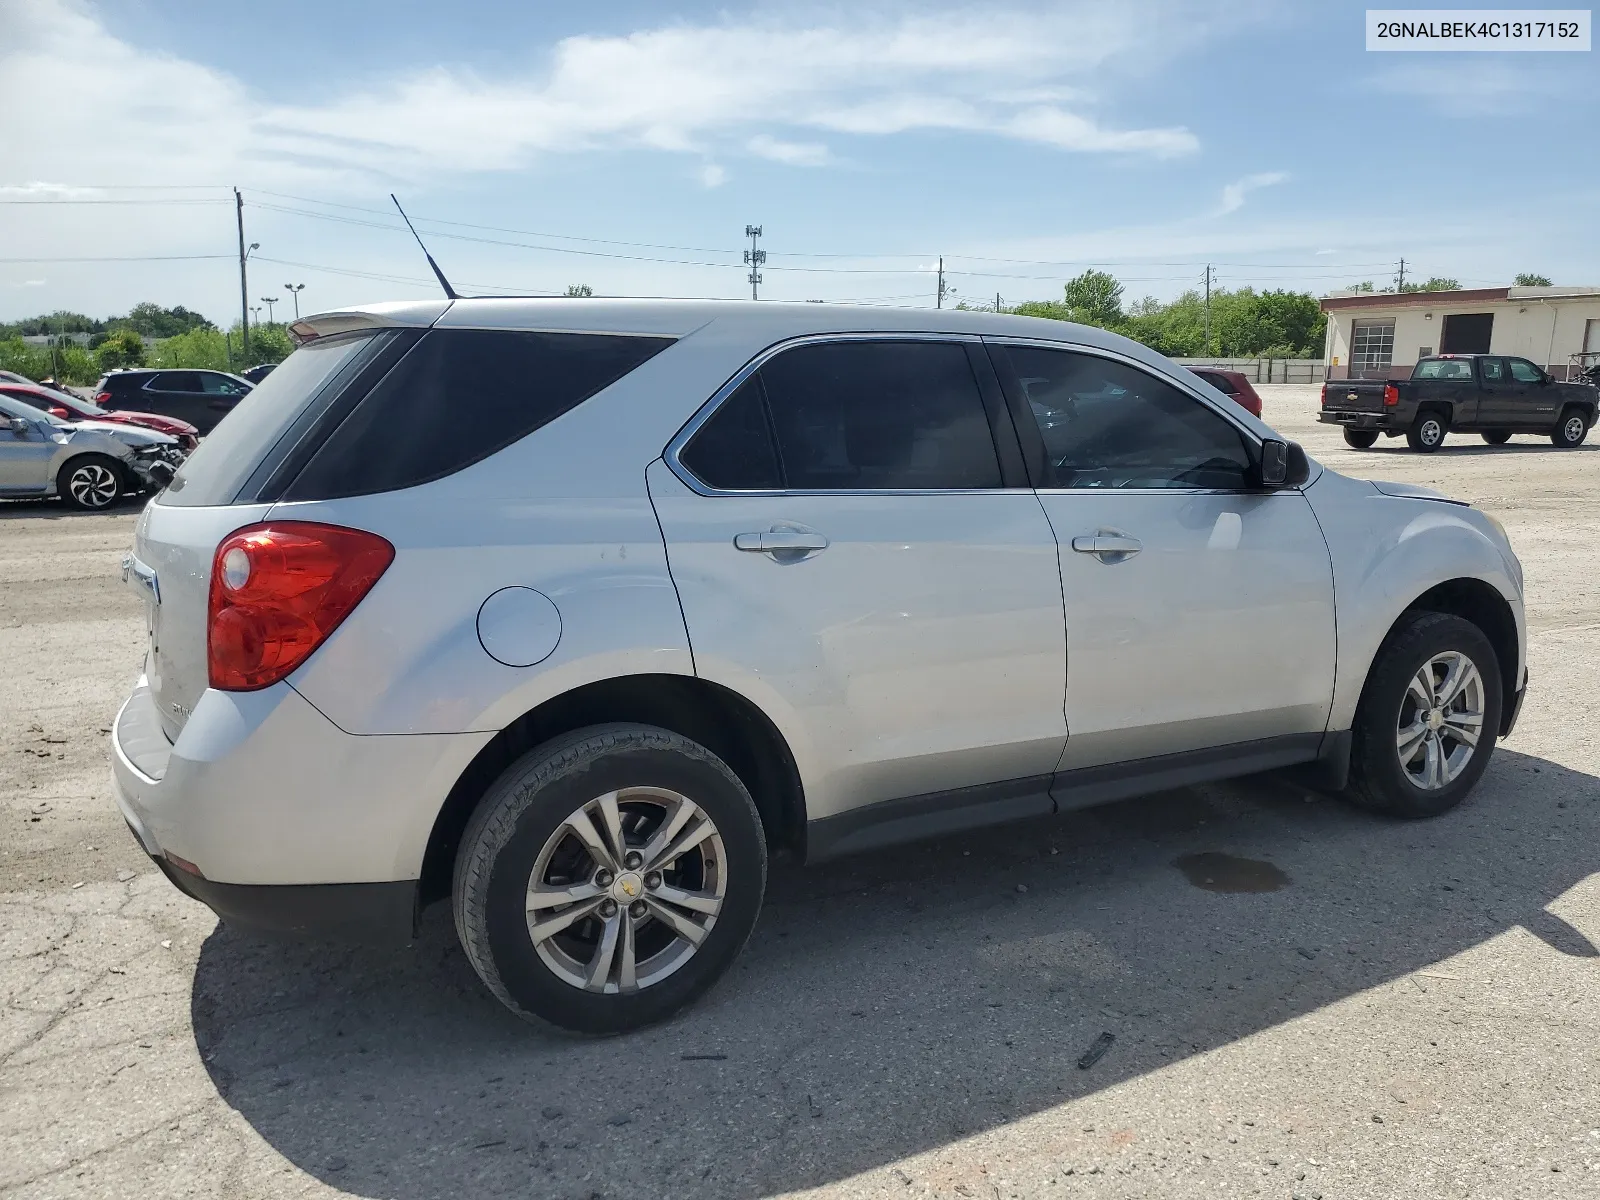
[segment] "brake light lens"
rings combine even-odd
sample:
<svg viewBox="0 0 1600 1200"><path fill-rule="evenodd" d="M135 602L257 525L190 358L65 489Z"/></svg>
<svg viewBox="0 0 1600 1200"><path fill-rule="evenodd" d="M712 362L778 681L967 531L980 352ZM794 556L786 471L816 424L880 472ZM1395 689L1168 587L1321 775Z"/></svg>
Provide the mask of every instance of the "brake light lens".
<svg viewBox="0 0 1600 1200"><path fill-rule="evenodd" d="M385 538L360 530L309 522L272 522L239 529L223 541L215 552L210 583L207 642L209 685L222 690L247 691L265 688L289 675L317 649L367 594L394 559L394 548Z"/></svg>
<svg viewBox="0 0 1600 1200"><path fill-rule="evenodd" d="M1321 386L1320 397L1320 404L1322 407L1326 407L1327 399L1327 384L1325 383Z"/></svg>
<svg viewBox="0 0 1600 1200"><path fill-rule="evenodd" d="M96 405L104 406L106 402L112 399L112 393L108 390L103 390L96 394L93 401Z"/></svg>
<svg viewBox="0 0 1600 1200"><path fill-rule="evenodd" d="M1397 406L1399 402L1399 391L1397 386L1393 384L1389 384L1385 386L1383 396L1383 404L1386 406Z"/></svg>
<svg viewBox="0 0 1600 1200"><path fill-rule="evenodd" d="M70 415L65 407L58 405L51 405L48 410L49 414L58 418L66 418Z"/></svg>

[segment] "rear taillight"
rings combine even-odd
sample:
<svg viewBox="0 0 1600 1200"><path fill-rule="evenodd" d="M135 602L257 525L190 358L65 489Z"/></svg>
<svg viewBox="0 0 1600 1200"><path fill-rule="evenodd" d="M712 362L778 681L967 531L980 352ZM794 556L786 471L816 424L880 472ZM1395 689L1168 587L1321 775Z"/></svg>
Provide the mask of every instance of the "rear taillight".
<svg viewBox="0 0 1600 1200"><path fill-rule="evenodd" d="M95 396L93 401L96 405L103 406L112 399L112 393L108 390L98 392Z"/></svg>
<svg viewBox="0 0 1600 1200"><path fill-rule="evenodd" d="M1399 391L1397 386L1393 384L1389 384L1384 387L1383 402L1384 406L1397 406L1399 402Z"/></svg>
<svg viewBox="0 0 1600 1200"><path fill-rule="evenodd" d="M393 561L394 548L386 539L365 531L307 522L273 522L239 529L224 540L215 551L210 584L207 640L209 683L214 688L239 691L260 689L283 679L305 661L358 604Z"/></svg>
<svg viewBox="0 0 1600 1200"><path fill-rule="evenodd" d="M1320 399L1320 405L1325 408L1327 401L1327 384L1325 383L1321 386Z"/></svg>

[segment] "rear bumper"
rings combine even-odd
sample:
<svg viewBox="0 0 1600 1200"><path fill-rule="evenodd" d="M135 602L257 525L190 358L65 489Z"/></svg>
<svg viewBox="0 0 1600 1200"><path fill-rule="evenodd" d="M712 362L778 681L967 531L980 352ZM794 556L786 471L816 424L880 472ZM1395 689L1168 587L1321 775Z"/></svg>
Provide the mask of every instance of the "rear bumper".
<svg viewBox="0 0 1600 1200"><path fill-rule="evenodd" d="M138 841L180 889L211 906L224 920L255 930L307 934L409 932L415 889L429 835L449 789L490 735L353 736L342 732L286 683L251 693L204 692L175 743L166 742L148 683L142 678L118 715L111 737L115 800Z"/></svg>
<svg viewBox="0 0 1600 1200"><path fill-rule="evenodd" d="M1341 425L1349 428L1383 430L1398 428L1389 414L1376 412L1333 411L1323 410L1319 415L1319 422Z"/></svg>
<svg viewBox="0 0 1600 1200"><path fill-rule="evenodd" d="M360 884L288 885L244 885L216 883L180 868L164 858L155 858L156 863L178 890L210 907L223 922L236 929L272 937L346 940L367 943L402 943L414 936L417 892L415 881Z"/></svg>

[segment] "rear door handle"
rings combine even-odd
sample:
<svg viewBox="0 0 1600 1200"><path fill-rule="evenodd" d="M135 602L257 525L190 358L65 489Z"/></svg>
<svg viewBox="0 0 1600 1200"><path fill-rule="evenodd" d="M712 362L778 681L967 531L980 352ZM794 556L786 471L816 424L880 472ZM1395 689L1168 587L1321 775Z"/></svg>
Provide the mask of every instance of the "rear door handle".
<svg viewBox="0 0 1600 1200"><path fill-rule="evenodd" d="M737 550L766 553L781 552L814 552L826 549L829 544L828 538L819 533L779 529L760 533L743 533L735 536L734 543Z"/></svg>
<svg viewBox="0 0 1600 1200"><path fill-rule="evenodd" d="M1074 537L1071 544L1074 551L1096 555L1102 562L1111 563L1120 562L1142 551L1142 542L1130 536L1101 533L1091 536L1080 536Z"/></svg>

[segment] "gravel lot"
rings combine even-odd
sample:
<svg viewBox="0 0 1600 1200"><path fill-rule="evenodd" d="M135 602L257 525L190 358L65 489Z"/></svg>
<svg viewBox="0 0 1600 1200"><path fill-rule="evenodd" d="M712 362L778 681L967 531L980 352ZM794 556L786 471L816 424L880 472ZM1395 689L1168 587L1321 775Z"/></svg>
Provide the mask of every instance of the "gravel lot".
<svg viewBox="0 0 1600 1200"><path fill-rule="evenodd" d="M410 951L262 944L235 935L168 885L137 849L110 800L106 729L138 668L142 628L135 600L115 576L138 508L85 517L33 502L0 506L0 1196L328 1196L751 1197L783 1194L971 1197L1590 1197L1600 1194L1600 758L1593 735L1600 674L1600 447L1564 453L1530 437L1496 450L1461 436L1427 459L1390 440L1360 453L1314 422L1316 388L1264 387L1267 419L1345 473L1422 482L1476 502L1505 521L1527 567L1533 685L1522 721L1466 806L1433 823L1389 824L1270 778L1184 791L803 871L779 865L763 920L741 964L703 1004L668 1025L625 1039L583 1042L525 1027L479 988L439 907ZM1102 1031L1116 1041L1086 1070L1078 1059Z"/></svg>

